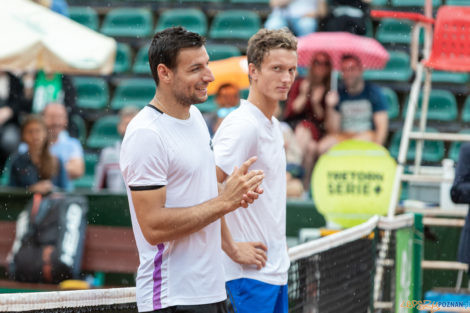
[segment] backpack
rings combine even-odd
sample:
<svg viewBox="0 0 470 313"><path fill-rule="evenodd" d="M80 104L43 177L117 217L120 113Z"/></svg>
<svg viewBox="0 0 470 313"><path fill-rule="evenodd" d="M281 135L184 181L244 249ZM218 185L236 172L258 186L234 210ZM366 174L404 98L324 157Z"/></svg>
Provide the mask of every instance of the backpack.
<svg viewBox="0 0 470 313"><path fill-rule="evenodd" d="M11 251L8 258L9 264L8 270L10 278L18 281L27 282L55 283L72 278L77 278L80 273L81 262L84 246L88 206L87 197L54 193L47 196L43 196L39 194L34 194L33 198L19 215L16 226L16 237Z"/></svg>

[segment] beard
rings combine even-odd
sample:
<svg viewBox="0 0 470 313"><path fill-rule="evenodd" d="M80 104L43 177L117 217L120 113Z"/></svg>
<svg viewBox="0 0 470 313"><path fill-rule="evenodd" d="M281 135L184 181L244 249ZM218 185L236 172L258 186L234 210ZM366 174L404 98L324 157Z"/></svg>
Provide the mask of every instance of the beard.
<svg viewBox="0 0 470 313"><path fill-rule="evenodd" d="M188 107L192 105L193 104L197 104L205 102L207 99L207 93L204 99L202 99L198 97L194 94L184 94L179 90L173 89L173 93L177 102L186 107Z"/></svg>

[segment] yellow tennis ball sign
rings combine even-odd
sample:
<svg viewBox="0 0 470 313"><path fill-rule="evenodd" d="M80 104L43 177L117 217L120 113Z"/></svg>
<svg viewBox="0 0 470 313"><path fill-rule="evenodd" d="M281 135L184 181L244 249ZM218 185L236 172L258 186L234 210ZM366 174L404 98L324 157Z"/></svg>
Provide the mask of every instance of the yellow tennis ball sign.
<svg viewBox="0 0 470 313"><path fill-rule="evenodd" d="M377 214L386 216L391 195L396 163L385 148L374 143L356 140L348 140L338 144L325 154L320 157L313 172L311 184L316 206L319 212L323 214L327 220L343 227L351 227L364 222L372 216Z"/></svg>

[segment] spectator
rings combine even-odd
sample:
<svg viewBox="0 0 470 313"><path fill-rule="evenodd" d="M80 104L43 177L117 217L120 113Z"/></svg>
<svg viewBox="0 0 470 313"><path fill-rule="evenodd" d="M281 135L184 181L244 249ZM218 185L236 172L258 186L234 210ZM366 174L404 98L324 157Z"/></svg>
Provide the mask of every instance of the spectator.
<svg viewBox="0 0 470 313"><path fill-rule="evenodd" d="M354 55L344 55L341 60L341 69L344 85L339 90L339 95L334 93L335 97L339 97L339 101L337 105L328 105L326 117L326 127L328 134L319 143L319 153L324 153L337 143L343 140L350 139L358 139L371 141L381 145L383 145L386 139L388 131L388 120L386 100L379 87L363 80L363 69L360 59ZM332 100L329 104L335 103Z"/></svg>
<svg viewBox="0 0 470 313"><path fill-rule="evenodd" d="M295 134L289 124L284 121L279 122L283 136L284 144L284 148L286 155L286 194L287 198L300 198L304 196L305 192L301 179L304 177L304 170L302 166L302 152L295 138ZM282 115L282 109L279 105L274 114L275 117L279 119Z"/></svg>
<svg viewBox="0 0 470 313"><path fill-rule="evenodd" d="M470 204L470 153L470 143L462 143L460 150L453 185L450 192L451 198L453 202ZM470 264L470 210L468 212L465 223L461 233L458 250L457 260L463 263Z"/></svg>
<svg viewBox="0 0 470 313"><path fill-rule="evenodd" d="M327 96L330 89L330 81L332 69L332 65L329 55L323 51L315 54L312 58L308 76L304 78L297 79L292 88L287 101L284 118L294 130L295 134L295 138L301 150L302 158L302 166L305 171L303 184L305 189L308 190L311 174L315 161L318 156L318 141L325 135L325 128L324 124L326 113L326 101L337 101L333 96ZM337 103L332 103L329 105L334 105Z"/></svg>
<svg viewBox="0 0 470 313"><path fill-rule="evenodd" d="M50 144L52 154L64 161L66 170L69 178L74 179L81 177L84 173L84 164L83 149L79 140L70 136L66 129L68 122L67 113L64 105L59 103L49 103L43 111L44 120L47 127L48 136L48 140Z"/></svg>
<svg viewBox="0 0 470 313"><path fill-rule="evenodd" d="M224 84L219 87L215 96L215 101L218 108L216 112L212 113L205 117L207 123L209 128L210 134L213 135L216 131L223 119L239 105L240 101L240 91L238 87L232 84L228 83L229 84Z"/></svg>
<svg viewBox="0 0 470 313"><path fill-rule="evenodd" d="M337 32L341 31L348 32L359 35L366 35L367 31L367 24L370 24L370 9L369 4L372 0L328 0L328 13L324 19L320 24L322 31L328 31Z"/></svg>
<svg viewBox="0 0 470 313"><path fill-rule="evenodd" d="M60 159L64 162L67 174L70 179L76 179L80 177L84 174L84 156L83 149L79 140L70 136L67 130L66 130L68 123L67 113L64 105L59 103L49 103L43 111L43 117L47 128L47 132L50 149L52 154ZM20 144L19 148L19 152L26 152L28 148L27 145ZM67 189L73 189L71 184Z"/></svg>
<svg viewBox="0 0 470 313"><path fill-rule="evenodd" d="M55 102L61 103L65 105L69 121L72 120L72 115L80 115L76 105L76 91L72 81L69 76L58 73L46 73L41 70L36 73L27 73L23 76L23 80L25 87L25 103L23 106L22 111L28 114L32 113L36 114L40 114L48 103ZM69 133L73 136L78 136L78 129L75 124L71 123L68 126Z"/></svg>
<svg viewBox="0 0 470 313"><path fill-rule="evenodd" d="M46 73L41 70L36 73L34 85L34 90L31 108L32 113L37 114L41 113L48 103L55 102L63 103L67 109L69 115L76 112L76 103L75 105L76 92L71 79L66 75L58 73Z"/></svg>
<svg viewBox="0 0 470 313"><path fill-rule="evenodd" d="M106 189L118 192L126 192L126 187L120 171L119 164L121 145L122 141L118 141L114 146L104 148L101 153L99 162L97 165L95 173L95 183L94 185L97 190ZM128 106L119 111L120 120L116 128L123 139L128 124L139 111L138 107Z"/></svg>
<svg viewBox="0 0 470 313"><path fill-rule="evenodd" d="M24 99L22 81L14 75L8 72L0 72L0 170L3 170L6 160L10 154L14 153L17 149L20 141L19 118L19 113L22 102Z"/></svg>
<svg viewBox="0 0 470 313"><path fill-rule="evenodd" d="M47 130L43 119L37 115L30 115L25 118L21 128L21 134L23 141L28 145L28 150L23 153L18 153L13 156L9 170L9 186L29 188L30 191L45 194L51 192L55 188L60 188L65 189L69 186L66 172L61 160L50 153L49 148L49 143L47 139Z"/></svg>
<svg viewBox="0 0 470 313"><path fill-rule="evenodd" d="M266 20L265 27L269 29L279 29L285 27L289 27L296 36L304 36L316 31L317 27L317 23L316 18L321 14L320 12L324 11L325 4L325 0L270 0L270 4L272 11Z"/></svg>
<svg viewBox="0 0 470 313"><path fill-rule="evenodd" d="M284 142L284 148L286 152L286 194L287 198L302 198L305 192L301 179L304 177L304 170L302 166L302 155L301 150L296 141L294 133L288 124L284 122L280 122L280 127L283 134Z"/></svg>

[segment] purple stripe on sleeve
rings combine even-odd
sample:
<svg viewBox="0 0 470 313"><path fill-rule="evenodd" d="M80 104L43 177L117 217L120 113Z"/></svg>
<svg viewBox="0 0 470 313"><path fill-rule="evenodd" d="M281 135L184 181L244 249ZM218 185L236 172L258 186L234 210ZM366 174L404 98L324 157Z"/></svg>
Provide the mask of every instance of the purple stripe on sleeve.
<svg viewBox="0 0 470 313"><path fill-rule="evenodd" d="M161 287L162 281L161 272L162 260L163 252L165 247L163 243L157 244L158 250L154 260L153 282L153 309L156 310L161 309Z"/></svg>

